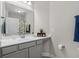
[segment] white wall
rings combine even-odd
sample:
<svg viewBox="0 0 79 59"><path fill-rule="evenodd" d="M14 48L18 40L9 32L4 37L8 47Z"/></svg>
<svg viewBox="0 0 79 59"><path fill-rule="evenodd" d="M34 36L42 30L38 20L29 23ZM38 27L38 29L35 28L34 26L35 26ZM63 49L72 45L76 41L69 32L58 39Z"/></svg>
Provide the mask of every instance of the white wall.
<svg viewBox="0 0 79 59"><path fill-rule="evenodd" d="M41 28L47 33L49 32L49 2L45 2L38 1L34 2L34 23L35 21L34 26L35 27L34 30L35 33L39 32Z"/></svg>
<svg viewBox="0 0 79 59"><path fill-rule="evenodd" d="M74 17L75 15L79 15L79 2L52 2L54 1L50 2L50 16L49 14L50 18L50 32L52 35L52 41L54 45L55 52L58 58L59 57L79 57L79 52L78 47L79 49L79 43L77 43L73 41L74 35L74 29L75 21ZM59 44L64 44L66 47L67 48L62 51L59 50L58 47Z"/></svg>

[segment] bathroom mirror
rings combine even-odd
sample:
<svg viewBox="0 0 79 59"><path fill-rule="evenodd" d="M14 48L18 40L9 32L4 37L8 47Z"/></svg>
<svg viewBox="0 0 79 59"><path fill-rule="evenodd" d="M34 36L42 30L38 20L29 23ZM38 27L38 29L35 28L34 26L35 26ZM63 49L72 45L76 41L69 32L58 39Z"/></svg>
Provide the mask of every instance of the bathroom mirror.
<svg viewBox="0 0 79 59"><path fill-rule="evenodd" d="M17 6L17 5L10 4L6 2L5 3L5 15L7 16L1 18L4 18L2 26L2 31L1 29L2 34L10 35L14 35L21 34L19 35L24 34L32 34L34 31L34 22L33 15L33 11L28 10Z"/></svg>

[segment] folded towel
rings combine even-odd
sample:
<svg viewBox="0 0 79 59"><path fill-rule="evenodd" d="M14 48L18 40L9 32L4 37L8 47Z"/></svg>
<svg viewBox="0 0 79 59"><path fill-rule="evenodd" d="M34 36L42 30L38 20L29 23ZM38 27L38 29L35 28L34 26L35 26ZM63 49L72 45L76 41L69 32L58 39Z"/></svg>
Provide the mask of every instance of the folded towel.
<svg viewBox="0 0 79 59"><path fill-rule="evenodd" d="M75 17L76 20L75 21L75 28L74 37L74 41L79 42L79 15L78 15L76 16Z"/></svg>

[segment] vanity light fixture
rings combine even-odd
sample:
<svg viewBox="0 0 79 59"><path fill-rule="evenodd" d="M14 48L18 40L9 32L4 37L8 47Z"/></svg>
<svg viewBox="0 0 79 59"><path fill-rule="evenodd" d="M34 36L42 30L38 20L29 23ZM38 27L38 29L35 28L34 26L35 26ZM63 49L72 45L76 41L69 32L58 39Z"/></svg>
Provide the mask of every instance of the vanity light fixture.
<svg viewBox="0 0 79 59"><path fill-rule="evenodd" d="M22 2L26 4L27 2L28 1L24 1Z"/></svg>
<svg viewBox="0 0 79 59"><path fill-rule="evenodd" d="M21 11L19 10L16 12L21 13Z"/></svg>
<svg viewBox="0 0 79 59"><path fill-rule="evenodd" d="M28 5L32 5L32 2L30 1L20 1L20 2ZM17 2L19 1L15 1L13 2Z"/></svg>
<svg viewBox="0 0 79 59"><path fill-rule="evenodd" d="M27 4L29 5L32 5L32 2L30 1L29 0Z"/></svg>
<svg viewBox="0 0 79 59"><path fill-rule="evenodd" d="M23 12L25 11L21 10L16 9L15 11L19 13L25 13Z"/></svg>
<svg viewBox="0 0 79 59"><path fill-rule="evenodd" d="M28 5L32 5L32 2L30 1L24 1L22 2Z"/></svg>

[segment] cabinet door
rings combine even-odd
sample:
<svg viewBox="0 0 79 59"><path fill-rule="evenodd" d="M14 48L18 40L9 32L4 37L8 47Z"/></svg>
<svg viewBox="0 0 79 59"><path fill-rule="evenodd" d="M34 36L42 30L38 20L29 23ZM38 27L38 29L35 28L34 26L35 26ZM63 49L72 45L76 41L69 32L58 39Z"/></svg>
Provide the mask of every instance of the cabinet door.
<svg viewBox="0 0 79 59"><path fill-rule="evenodd" d="M30 58L41 58L42 46L43 45L36 45L38 46L31 47L29 50L29 54Z"/></svg>
<svg viewBox="0 0 79 59"><path fill-rule="evenodd" d="M21 51L16 52L3 56L3 58L27 58L28 56L28 50L26 49Z"/></svg>

